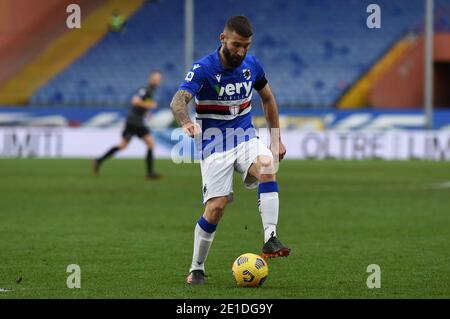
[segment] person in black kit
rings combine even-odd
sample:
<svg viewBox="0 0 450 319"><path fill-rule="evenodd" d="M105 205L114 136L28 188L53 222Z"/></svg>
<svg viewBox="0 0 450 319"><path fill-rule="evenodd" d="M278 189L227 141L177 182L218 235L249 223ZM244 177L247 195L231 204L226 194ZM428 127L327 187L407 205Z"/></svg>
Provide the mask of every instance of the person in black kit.
<svg viewBox="0 0 450 319"><path fill-rule="evenodd" d="M148 85L139 89L132 99L130 108L127 116L125 128L122 134L122 139L119 145L115 146L110 149L102 156L93 161L93 171L96 176L99 172L100 166L104 161L112 156L117 152L126 148L133 136L136 135L144 141L148 149L146 159L146 166L147 170L146 177L148 179L157 179L161 178L161 175L155 173L153 167L153 153L155 142L150 130L144 123L144 119L148 110L156 109L157 103L152 99L154 92L159 85L162 79L162 73L156 70L151 72L148 79Z"/></svg>

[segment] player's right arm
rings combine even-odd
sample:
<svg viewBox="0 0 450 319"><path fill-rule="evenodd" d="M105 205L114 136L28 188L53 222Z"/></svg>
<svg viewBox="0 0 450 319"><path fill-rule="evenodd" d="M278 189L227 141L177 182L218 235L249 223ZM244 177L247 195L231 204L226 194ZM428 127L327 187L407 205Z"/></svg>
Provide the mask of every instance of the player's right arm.
<svg viewBox="0 0 450 319"><path fill-rule="evenodd" d="M189 116L188 111L188 104L193 97L191 93L186 90L179 89L175 94L170 105L175 118L178 123L183 129L185 133L191 137L201 133L201 130L198 124L192 122Z"/></svg>
<svg viewBox="0 0 450 319"><path fill-rule="evenodd" d="M206 73L205 66L196 62L189 71L179 89L174 96L171 103L171 108L175 118L184 131L188 136L193 137L201 133L201 128L197 123L193 123L190 118L188 112L188 105L192 98L199 93L206 82Z"/></svg>

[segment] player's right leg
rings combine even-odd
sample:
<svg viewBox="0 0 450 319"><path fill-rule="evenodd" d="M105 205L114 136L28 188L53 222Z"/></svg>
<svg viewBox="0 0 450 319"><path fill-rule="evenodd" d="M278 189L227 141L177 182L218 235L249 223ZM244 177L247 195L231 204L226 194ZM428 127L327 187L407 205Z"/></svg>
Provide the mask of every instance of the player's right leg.
<svg viewBox="0 0 450 319"><path fill-rule="evenodd" d="M188 284L203 284L205 272L205 261L213 241L217 225L223 214L226 205L233 200L232 182L233 178L235 156L232 150L231 152L215 153L200 162L202 177L203 202L206 206L203 214L198 221L195 227L194 236L194 244L192 261L188 276L186 280Z"/></svg>
<svg viewBox="0 0 450 319"><path fill-rule="evenodd" d="M198 285L204 283L205 269L204 265L212 243L214 239L216 228L222 216L228 200L229 199L225 196L212 198L207 201L204 213L197 222L194 233L194 245L192 262L189 270L189 274L186 280L188 284Z"/></svg>
<svg viewBox="0 0 450 319"><path fill-rule="evenodd" d="M115 146L111 148L102 156L98 158L93 161L93 172L96 176L99 172L101 164L107 159L111 157L120 150L122 150L126 148L129 143L130 137L128 137L124 136L119 144L120 145Z"/></svg>

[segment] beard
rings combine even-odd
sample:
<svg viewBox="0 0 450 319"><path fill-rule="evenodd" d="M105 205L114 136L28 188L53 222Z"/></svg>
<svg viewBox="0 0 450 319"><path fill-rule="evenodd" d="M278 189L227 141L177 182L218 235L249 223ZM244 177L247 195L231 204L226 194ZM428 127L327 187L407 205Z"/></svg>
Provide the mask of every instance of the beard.
<svg viewBox="0 0 450 319"><path fill-rule="evenodd" d="M237 54L233 55L227 47L225 42L225 44L223 47L223 51L224 57L226 60L227 64L229 64L232 68L236 68L240 66L243 61L245 57L245 54L242 58L238 55Z"/></svg>

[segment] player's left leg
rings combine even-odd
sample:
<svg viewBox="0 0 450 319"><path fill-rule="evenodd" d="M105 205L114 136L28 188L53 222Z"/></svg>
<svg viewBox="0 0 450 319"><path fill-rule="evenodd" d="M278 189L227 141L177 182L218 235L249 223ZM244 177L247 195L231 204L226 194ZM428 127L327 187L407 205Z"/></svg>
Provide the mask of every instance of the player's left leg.
<svg viewBox="0 0 450 319"><path fill-rule="evenodd" d="M291 250L281 243L277 237L277 233L276 228L278 223L279 207L278 184L276 180L275 167L272 153L263 142L257 138L253 138L241 145L238 149L238 162L237 169L242 175L245 187L251 189L258 188L258 206L263 225L264 233L263 257L266 258L284 256L288 256Z"/></svg>
<svg viewBox="0 0 450 319"><path fill-rule="evenodd" d="M276 227L278 223L279 209L279 205L278 184L276 180L276 176L274 171L273 158L270 156L260 155L250 167L248 173L255 177L258 181L258 205L263 225L264 233L263 258L268 258L288 256L290 253L290 249L279 241L276 231Z"/></svg>
<svg viewBox="0 0 450 319"><path fill-rule="evenodd" d="M144 142L147 146L146 165L146 178L151 179L158 179L162 177L160 174L155 173L154 168L154 154L153 154L155 146L155 142L153 136L149 134L145 134L142 138Z"/></svg>

